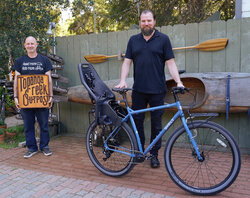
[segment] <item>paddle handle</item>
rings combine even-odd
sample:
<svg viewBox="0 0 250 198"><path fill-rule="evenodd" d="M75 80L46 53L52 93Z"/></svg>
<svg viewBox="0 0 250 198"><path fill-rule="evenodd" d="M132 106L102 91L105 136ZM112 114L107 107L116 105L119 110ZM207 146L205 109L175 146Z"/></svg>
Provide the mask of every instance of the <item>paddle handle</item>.
<svg viewBox="0 0 250 198"><path fill-rule="evenodd" d="M109 55L111 56L106 56L106 58L111 58L118 57L118 55Z"/></svg>
<svg viewBox="0 0 250 198"><path fill-rule="evenodd" d="M189 49L192 49L196 47L194 46L185 46L187 47L183 47L171 48L174 50Z"/></svg>

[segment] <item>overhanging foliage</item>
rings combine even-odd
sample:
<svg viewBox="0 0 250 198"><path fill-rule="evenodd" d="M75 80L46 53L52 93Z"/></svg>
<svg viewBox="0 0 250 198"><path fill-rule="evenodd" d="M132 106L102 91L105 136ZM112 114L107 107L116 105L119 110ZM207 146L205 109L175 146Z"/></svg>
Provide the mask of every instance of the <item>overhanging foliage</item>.
<svg viewBox="0 0 250 198"><path fill-rule="evenodd" d="M25 38L30 35L38 39L40 49L44 49L48 43L48 36L46 36L46 32L50 21L58 21L58 18L61 14L58 8L61 6L68 6L68 0L1 0L0 3L0 66L4 69L4 73L7 73L9 69L9 66L13 65L13 61L18 57L25 53L23 45Z"/></svg>
<svg viewBox="0 0 250 198"><path fill-rule="evenodd" d="M74 0L73 7L74 20L69 28L72 33L81 34L90 33L94 32L94 11L95 13L95 19L97 32L105 32L130 29L129 28L134 24L138 25L139 21L138 13L145 9L152 9L156 15L157 26L161 26L192 23L198 23L203 21L216 12L219 11L221 16L221 20L233 19L235 12L235 0L180 0L109 0Z"/></svg>

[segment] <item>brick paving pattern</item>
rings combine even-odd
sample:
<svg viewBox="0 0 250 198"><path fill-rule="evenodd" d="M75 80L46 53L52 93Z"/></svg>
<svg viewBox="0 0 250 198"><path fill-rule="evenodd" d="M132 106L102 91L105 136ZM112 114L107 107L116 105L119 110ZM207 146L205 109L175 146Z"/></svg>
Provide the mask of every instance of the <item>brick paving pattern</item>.
<svg viewBox="0 0 250 198"><path fill-rule="evenodd" d="M53 155L48 157L44 156L41 152L28 159L22 158L27 148L0 149L0 198L5 197L19 197L23 198L34 197L109 197L129 197L137 198L148 197L152 198L169 197L192 197L194 196L184 191L174 184L168 175L164 166L163 155L163 147L160 151L159 158L161 162L161 167L157 169L150 168L149 160L143 163L135 166L133 170L127 175L117 178L110 177L102 174L93 166L88 157L85 147L85 139L77 137L59 136L51 139L50 145ZM239 175L236 181L227 189L213 197L234 197L245 198L250 197L250 190L248 182L250 181L250 155L242 155L242 167Z"/></svg>

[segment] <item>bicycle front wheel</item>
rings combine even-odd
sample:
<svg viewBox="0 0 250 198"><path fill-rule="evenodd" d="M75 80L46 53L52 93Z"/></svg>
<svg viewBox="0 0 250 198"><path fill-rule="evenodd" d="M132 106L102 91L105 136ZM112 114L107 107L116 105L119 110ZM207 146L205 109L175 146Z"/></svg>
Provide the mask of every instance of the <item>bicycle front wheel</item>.
<svg viewBox="0 0 250 198"><path fill-rule="evenodd" d="M195 121L188 124L188 126L197 145L203 160L198 160L197 155L183 126L176 130L169 139L166 145L164 154L165 166L172 180L183 189L191 193L199 195L212 195L222 191L231 185L236 178L240 170L241 162L240 151L234 139L226 129L216 123L207 121Z"/></svg>
<svg viewBox="0 0 250 198"><path fill-rule="evenodd" d="M99 125L94 122L90 126L88 130L86 140L87 140L86 145L87 151L90 159L97 169L103 173L107 175L116 177L121 176L127 173L132 169L135 164L135 158L130 156L129 154L134 154L135 150L138 150L137 142L136 141L135 136L130 128L127 123L122 123L121 127L119 127L117 131L108 139L107 144L108 147L114 150L114 151L105 148L104 143L110 134L116 127L112 125Z"/></svg>

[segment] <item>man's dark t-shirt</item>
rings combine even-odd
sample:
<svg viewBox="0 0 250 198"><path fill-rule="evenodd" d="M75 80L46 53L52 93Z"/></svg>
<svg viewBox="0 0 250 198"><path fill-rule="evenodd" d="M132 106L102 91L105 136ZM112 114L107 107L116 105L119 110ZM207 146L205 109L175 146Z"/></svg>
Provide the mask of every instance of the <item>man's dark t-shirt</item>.
<svg viewBox="0 0 250 198"><path fill-rule="evenodd" d="M171 43L168 36L162 33L155 29L155 33L147 42L143 37L142 33L132 36L129 40L125 57L133 60L134 68L134 82L133 89L138 92L150 94L158 94L166 92L165 75L165 61L174 58L174 54L172 48Z"/></svg>
<svg viewBox="0 0 250 198"><path fill-rule="evenodd" d="M18 71L21 75L38 74L44 74L48 71L52 70L52 66L50 60L46 57L40 54L38 54L35 58L31 58L27 55L21 57L16 60L12 69Z"/></svg>

